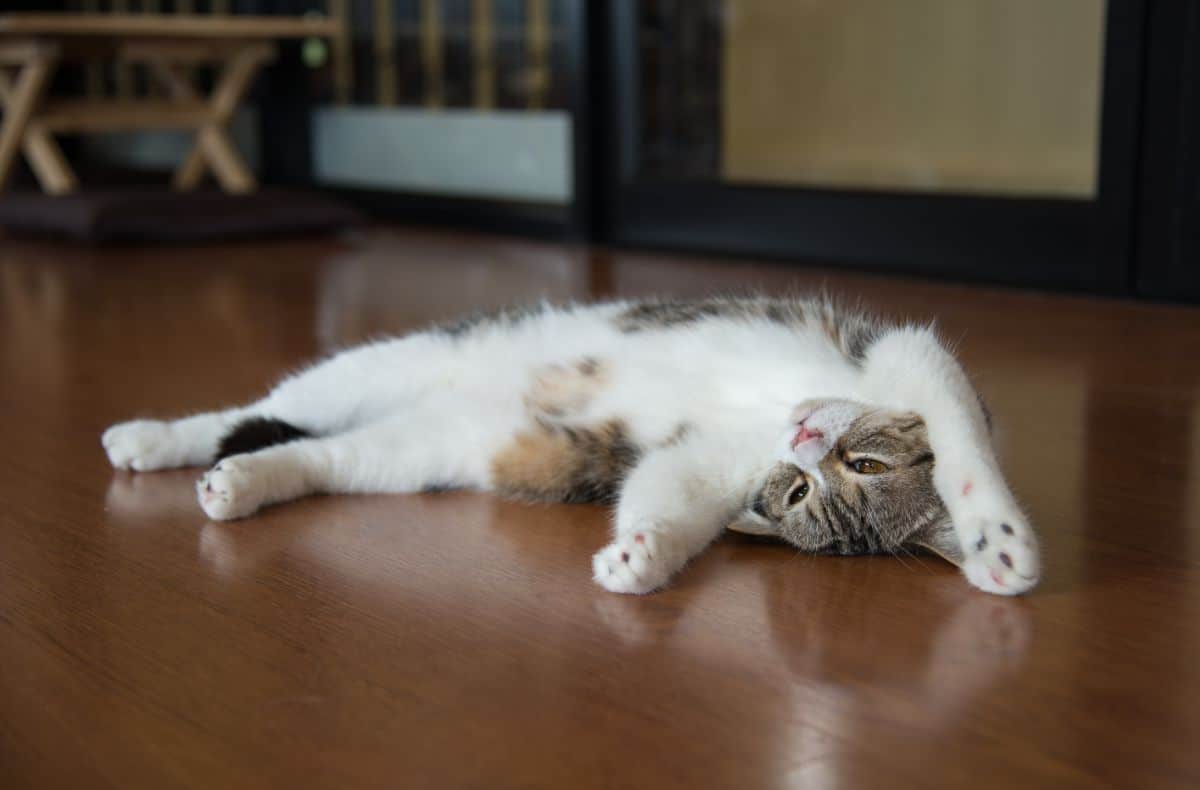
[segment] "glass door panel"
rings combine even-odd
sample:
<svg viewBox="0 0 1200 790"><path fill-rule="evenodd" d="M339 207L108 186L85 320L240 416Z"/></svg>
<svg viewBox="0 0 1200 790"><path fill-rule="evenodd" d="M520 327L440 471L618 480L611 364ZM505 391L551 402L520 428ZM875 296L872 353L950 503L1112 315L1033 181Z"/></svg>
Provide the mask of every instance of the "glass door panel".
<svg viewBox="0 0 1200 790"><path fill-rule="evenodd" d="M969 277L1113 291L1127 288L1145 9L1137 0L821 0L612 0L605 17L614 164L604 188L613 241L837 263L845 261L882 269L952 273Z"/></svg>
<svg viewBox="0 0 1200 790"><path fill-rule="evenodd" d="M720 179L732 182L856 188L1091 198L1095 196L1105 3L1101 0L855 0L780 3L773 0L728 0L714 8L721 32Z"/></svg>

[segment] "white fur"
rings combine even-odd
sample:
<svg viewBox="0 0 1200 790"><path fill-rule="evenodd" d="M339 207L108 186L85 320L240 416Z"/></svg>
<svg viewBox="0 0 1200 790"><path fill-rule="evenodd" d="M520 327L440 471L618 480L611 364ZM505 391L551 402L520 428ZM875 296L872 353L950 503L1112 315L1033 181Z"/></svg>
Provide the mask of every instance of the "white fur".
<svg viewBox="0 0 1200 790"><path fill-rule="evenodd" d="M780 453L781 437L795 432L792 411L800 401L837 397L917 412L925 418L936 459L935 483L953 518L967 558L963 571L972 584L990 592L1017 594L1037 582L1038 564L1035 538L1001 476L976 395L960 366L929 330L909 327L888 332L870 347L864 366L852 365L818 329L794 329L763 320L710 318L696 324L631 333L619 332L611 319L629 305L614 303L589 307L553 308L516 325L492 324L457 338L433 331L350 349L281 382L266 398L248 406L168 422L136 421L110 427L102 440L113 466L143 471L208 462L228 428L249 415L278 418L320 436L225 459L198 483L199 502L211 519L246 517L263 506L318 492L413 492L434 484L491 489L490 460L529 420L523 397L541 370L587 357L605 361L605 384L574 418L584 423L608 417L624 419L636 441L647 446L663 444L683 422L692 427L683 439L646 453L625 482L616 511L614 542L594 556L595 581L611 591L641 593L657 589L740 515L758 481Z"/></svg>

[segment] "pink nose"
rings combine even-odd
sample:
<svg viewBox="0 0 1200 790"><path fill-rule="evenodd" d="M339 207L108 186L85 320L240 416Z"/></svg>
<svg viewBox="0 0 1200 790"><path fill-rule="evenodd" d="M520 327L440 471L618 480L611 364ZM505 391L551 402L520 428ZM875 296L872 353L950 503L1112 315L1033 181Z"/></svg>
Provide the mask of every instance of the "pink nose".
<svg viewBox="0 0 1200 790"><path fill-rule="evenodd" d="M818 430L811 429L806 426L801 424L791 443L791 447L794 451L800 445L811 440L823 438L823 433Z"/></svg>

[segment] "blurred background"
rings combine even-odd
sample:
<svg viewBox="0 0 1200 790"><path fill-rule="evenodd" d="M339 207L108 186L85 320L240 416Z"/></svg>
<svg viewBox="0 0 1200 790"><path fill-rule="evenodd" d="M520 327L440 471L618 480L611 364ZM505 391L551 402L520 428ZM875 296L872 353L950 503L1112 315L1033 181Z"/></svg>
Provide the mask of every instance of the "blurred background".
<svg viewBox="0 0 1200 790"><path fill-rule="evenodd" d="M1191 2L1142 3L1131 0L838 0L614 0L597 4L573 0L82 0L18 3L6 9L121 16L133 14L236 21L263 16L327 21L319 36L289 35L272 42L279 50L228 121L229 136L260 184L321 191L381 220L452 225L541 237L645 248L722 253L1119 295L1188 300L1200 298L1200 83L1195 53L1200 42L1200 10ZM122 129L119 133L62 134L58 142L85 186L162 182L188 155L191 131ZM146 62L101 56L63 60L49 95L123 101L153 98L168 90ZM202 92L219 82L215 66L199 63L186 72ZM21 164L8 193L37 189L37 179Z"/></svg>

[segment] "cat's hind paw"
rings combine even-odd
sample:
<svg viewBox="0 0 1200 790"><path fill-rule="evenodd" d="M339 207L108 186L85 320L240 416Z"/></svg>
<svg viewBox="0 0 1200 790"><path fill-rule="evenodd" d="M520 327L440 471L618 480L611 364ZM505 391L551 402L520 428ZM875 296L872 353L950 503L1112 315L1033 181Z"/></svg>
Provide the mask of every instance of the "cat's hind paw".
<svg viewBox="0 0 1200 790"><path fill-rule="evenodd" d="M618 536L614 542L593 556L593 581L611 592L634 594L645 594L663 587L675 571L683 564L669 539L661 534L650 531L639 531Z"/></svg>
<svg viewBox="0 0 1200 790"><path fill-rule="evenodd" d="M1017 595L1029 591L1039 582L1040 568L1036 538L1027 523L1021 518L1009 517L1002 520L981 518L973 521L978 532L965 547L965 558L962 568L969 582L976 587L990 593L1004 595Z"/></svg>
<svg viewBox="0 0 1200 790"><path fill-rule="evenodd" d="M237 457L231 457L223 460L206 473L196 484L199 503L208 517L214 520L229 520L241 518L251 515L263 504L266 492L263 478L254 474L249 463Z"/></svg>
<svg viewBox="0 0 1200 790"><path fill-rule="evenodd" d="M178 440L168 423L154 420L136 420L113 425L103 433L101 441L110 462L114 468L139 471L151 471L179 466Z"/></svg>

